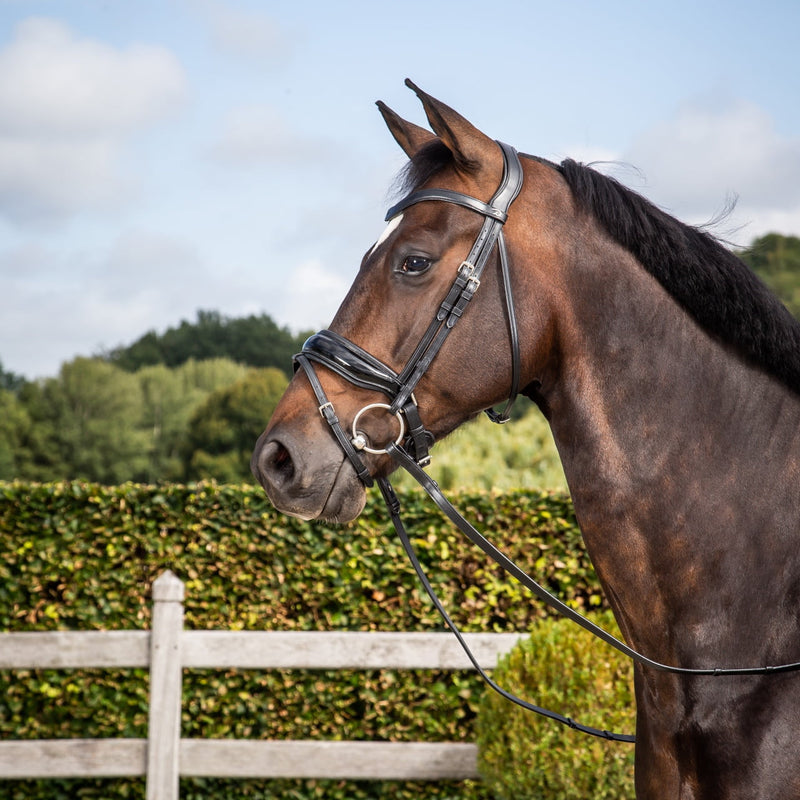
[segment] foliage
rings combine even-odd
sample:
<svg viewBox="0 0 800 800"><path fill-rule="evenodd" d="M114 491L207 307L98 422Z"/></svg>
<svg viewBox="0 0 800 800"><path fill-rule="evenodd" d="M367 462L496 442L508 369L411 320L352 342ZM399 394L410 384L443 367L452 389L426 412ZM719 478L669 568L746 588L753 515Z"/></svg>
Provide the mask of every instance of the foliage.
<svg viewBox="0 0 800 800"><path fill-rule="evenodd" d="M226 359L215 359L201 362L190 360L174 370L161 365L141 368L136 374L141 387L143 404L140 424L148 436L148 463L147 474L141 477L148 482L160 480L183 479L187 477L182 454L186 446L191 416L205 400L208 394L239 380L245 373L245 368ZM137 479L141 476L131 475L127 479Z"/></svg>
<svg viewBox="0 0 800 800"><path fill-rule="evenodd" d="M133 372L145 366L160 364L170 367L180 366L190 359L198 361L223 358L254 367L273 367L284 370L289 367L293 355L299 351L308 333L294 335L285 327L281 328L266 314L241 318L228 318L215 311L199 310L194 324L185 320L161 334L151 331L129 346L116 348L105 356L109 361L126 370Z"/></svg>
<svg viewBox="0 0 800 800"><path fill-rule="evenodd" d="M247 374L247 368L223 358L200 362L191 360L173 370L160 365L144 368L132 374L99 359L78 358L63 365L59 376L41 382L24 384L16 395L0 390L0 408L6 413L0 424L0 479L55 480L65 478L79 478L111 484L127 481L183 480L202 477L184 463L193 415L212 392L232 386ZM271 410L278 383L284 388L288 379L276 370L272 370L271 396L254 401L253 414ZM241 426L241 412L229 420L219 419L220 425ZM241 446L231 456L241 461ZM259 433L267 415L259 422Z"/></svg>
<svg viewBox="0 0 800 800"><path fill-rule="evenodd" d="M264 428L286 388L286 376L276 368L250 369L246 375L234 384L211 393L194 412L189 422L185 448L186 475L204 479L214 479L226 482L237 482L250 479L249 463L254 444Z"/></svg>
<svg viewBox="0 0 800 800"><path fill-rule="evenodd" d="M754 270L781 299L795 317L800 318L800 238L796 236L785 236L775 233L770 233L754 240L749 247L738 253L739 257Z"/></svg>
<svg viewBox="0 0 800 800"><path fill-rule="evenodd" d="M279 516L258 488L215 484L104 487L89 483L26 484L17 482L0 484L0 630L139 629L150 627L149 586L168 567L186 582L186 625L190 628L312 630L437 630L441 627L397 541L379 497L371 493L364 515L351 525L334 528ZM363 673L280 670L267 672L190 670L185 673L182 731L184 736L274 738L304 737L394 740L475 740L474 721L482 689L474 674L384 670ZM146 720L147 677L139 670L28 671L0 674L0 737L144 736ZM507 552L575 607L588 608L603 604L597 580L583 550L569 499L558 493L516 491L503 494L484 492L458 493L454 499L465 514L487 532L496 531ZM547 613L451 528L419 492L397 491L422 563L457 622L467 630L525 630ZM185 781L181 784L184 798L218 796L308 798L489 798L481 784L447 783L426 784L317 781ZM142 797L141 781L78 781L0 783L0 797Z"/></svg>
<svg viewBox="0 0 800 800"><path fill-rule="evenodd" d="M0 479L40 480L81 479L109 484L131 481L152 482L212 479L228 482L253 481L248 468L251 451L289 380L275 368L250 369L226 359L190 360L175 369L160 365L144 367L132 374L99 359L78 359L64 364L58 377L23 385L17 394L0 390ZM430 473L444 489L538 487L564 489L566 483L547 423L534 406L521 402L512 422L504 426L493 425L483 416L435 445ZM397 485L410 486L414 483L407 475L396 475Z"/></svg>
<svg viewBox="0 0 800 800"><path fill-rule="evenodd" d="M484 693L476 721L480 772L489 789L501 800L581 800L585 798L609 798L633 797L633 746L594 739L513 706L494 693ZM563 619L538 623L531 635L501 659L493 678L504 688L543 707L557 711L601 730L632 733L636 724L632 683L633 671L630 661L586 631ZM612 616L606 613L600 621L609 629L616 629Z"/></svg>
<svg viewBox="0 0 800 800"><path fill-rule="evenodd" d="M31 424L26 443L31 454L27 476L33 479L45 479L59 475L68 466L70 476L91 477L104 482L115 483L143 472L146 459L146 440L142 431L137 427L141 406L141 390L135 377L122 372L97 359L79 358L63 365L58 379L49 379L42 384L28 384L20 391L20 398L30 416Z"/></svg>
<svg viewBox="0 0 800 800"><path fill-rule="evenodd" d="M495 425L484 415L466 424L434 447L431 466L426 470L445 491L460 488L505 490L522 487L537 487L566 490L567 486L560 460L548 424L537 408L528 403L525 412L503 425ZM394 480L400 486L414 486L414 480L404 473Z"/></svg>
<svg viewBox="0 0 800 800"><path fill-rule="evenodd" d="M24 445L24 441L29 434L31 423L28 413L15 394L10 391L0 389L0 477L20 474L24 467L28 454Z"/></svg>
<svg viewBox="0 0 800 800"><path fill-rule="evenodd" d="M439 625L396 538L379 494L370 492L364 514L348 525L332 526L285 517L275 510L258 487L209 484L104 486L81 482L44 484L0 483L0 630L77 628L140 628L148 626L147 587L167 567L187 582L186 624L202 628L408 630ZM569 498L563 493L521 490L506 492L453 492L455 505L482 530L495 533L505 552L577 608L592 609L603 603L594 572L586 555ZM448 523L422 492L398 489L403 515L422 562L456 621L468 630L520 630L547 613Z"/></svg>
<svg viewBox="0 0 800 800"><path fill-rule="evenodd" d="M16 374L10 371L5 370L0 360L0 390L17 391L21 388L25 381L24 377Z"/></svg>

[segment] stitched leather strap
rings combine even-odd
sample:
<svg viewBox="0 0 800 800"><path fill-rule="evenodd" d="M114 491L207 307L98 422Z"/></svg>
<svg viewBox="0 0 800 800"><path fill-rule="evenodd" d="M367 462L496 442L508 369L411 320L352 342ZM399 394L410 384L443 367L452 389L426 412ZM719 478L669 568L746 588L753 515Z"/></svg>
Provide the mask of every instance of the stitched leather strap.
<svg viewBox="0 0 800 800"><path fill-rule="evenodd" d="M395 397L401 386L397 373L369 353L333 331L323 330L308 338L304 344L301 355L330 369L359 387L384 393L391 399Z"/></svg>
<svg viewBox="0 0 800 800"><path fill-rule="evenodd" d="M294 358L298 365L302 367L310 383L318 403L320 413L326 421L342 449L354 468L360 480L368 487L373 486L373 479L371 475L353 446L350 439L343 429L332 404L328 399L320 382L311 364L304 354L299 354Z"/></svg>
<svg viewBox="0 0 800 800"><path fill-rule="evenodd" d="M623 654L636 661L655 670L673 674L714 677L756 675L800 671L800 661L771 666L736 668L693 668L673 666L658 662L640 653L604 630L550 593L490 542L456 510L443 494L437 483L425 472L417 466L413 459L398 446L391 444L386 448L388 454L414 477L443 513L466 535L468 539L536 596L560 614L576 623Z"/></svg>
<svg viewBox="0 0 800 800"><path fill-rule="evenodd" d="M466 642L459 628L453 621L436 594L423 569L400 517L400 505L395 492L386 478L378 478L378 484L390 514L395 529L406 553L424 589L447 626L455 636L467 656L483 680L494 690L507 700L527 710L565 725L572 729L586 734L613 741L635 742L634 735L616 733L584 725L569 717L536 705L500 687L483 669Z"/></svg>
<svg viewBox="0 0 800 800"><path fill-rule="evenodd" d="M410 206L422 201L434 200L453 203L464 206L485 216L493 218L502 223L506 220L507 214L505 210L485 203L475 198L453 191L445 189L425 189L410 194L389 209L386 214L385 221L389 220Z"/></svg>

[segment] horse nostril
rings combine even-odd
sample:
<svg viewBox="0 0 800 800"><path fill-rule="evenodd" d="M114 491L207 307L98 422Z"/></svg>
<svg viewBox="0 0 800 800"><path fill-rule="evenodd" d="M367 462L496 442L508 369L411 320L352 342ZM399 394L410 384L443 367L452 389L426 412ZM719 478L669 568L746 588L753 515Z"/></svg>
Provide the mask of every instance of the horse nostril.
<svg viewBox="0 0 800 800"><path fill-rule="evenodd" d="M255 454L253 460L253 472L265 488L268 483L276 487L284 485L293 479L295 472L294 462L288 449L278 441L272 440L265 443Z"/></svg>
<svg viewBox="0 0 800 800"><path fill-rule="evenodd" d="M293 461L287 449L279 442L275 442L275 446L271 459L271 464L275 473L278 473L284 480L289 479L294 475L294 466Z"/></svg>

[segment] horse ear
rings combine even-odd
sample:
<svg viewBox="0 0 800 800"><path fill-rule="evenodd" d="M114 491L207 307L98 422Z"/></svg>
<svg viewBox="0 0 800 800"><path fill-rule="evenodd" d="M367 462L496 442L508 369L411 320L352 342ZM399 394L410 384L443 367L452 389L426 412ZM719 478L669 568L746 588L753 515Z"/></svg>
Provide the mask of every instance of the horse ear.
<svg viewBox="0 0 800 800"><path fill-rule="evenodd" d="M392 135L410 159L426 144L436 138L434 134L429 131L403 119L381 101L377 101L377 105Z"/></svg>
<svg viewBox="0 0 800 800"><path fill-rule="evenodd" d="M502 153L497 143L483 133L450 107L432 97L418 88L412 81L406 79L405 84L415 92L422 103L432 129L453 154L458 168L466 172L474 172L479 165L489 165L502 168Z"/></svg>

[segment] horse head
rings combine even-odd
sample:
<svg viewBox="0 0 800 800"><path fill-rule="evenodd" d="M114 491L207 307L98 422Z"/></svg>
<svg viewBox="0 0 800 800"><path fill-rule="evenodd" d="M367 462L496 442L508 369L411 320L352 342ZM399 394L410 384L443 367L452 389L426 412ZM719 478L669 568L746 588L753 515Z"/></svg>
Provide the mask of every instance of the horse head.
<svg viewBox="0 0 800 800"><path fill-rule="evenodd" d="M532 272L502 276L500 249L507 247L511 263L522 259L523 241L535 236L542 266L549 262L548 254L559 246L559 237L548 223L555 213L543 205L542 192L569 196L555 171L534 159L516 160L519 186L505 200L515 203L512 215L491 205L510 172L503 147L449 107L407 82L420 98L432 132L403 119L381 102L377 104L390 131L410 160L404 172L404 187L410 194L389 213L385 231L363 256L358 275L329 328L306 345L320 387L315 391L307 369L298 370L256 446L252 460L253 471L277 509L298 517L348 521L359 515L365 503L365 485L372 477L386 475L395 467L383 444L402 440L408 430L417 426L417 450L420 446L420 425L428 443L442 438L469 419L513 394L518 386L529 394L541 383L548 368L547 347L530 347L530 342L546 343L551 336L547 292L540 292L537 306L524 308L517 320L509 299L534 277ZM370 371L373 358L386 380L409 379L415 359L426 366L394 394L337 372L336 362L359 359L361 373ZM484 253L485 267L478 280L467 260L493 225L506 236ZM470 283L468 303L453 313L443 310L460 275ZM360 462L346 455L347 443L332 435L325 407L358 446ZM442 314L452 317L439 326L454 329L434 350L421 355L421 342L441 335L430 326ZM515 356L514 337L518 335L527 341L522 355ZM524 172L524 184L537 183L537 195L520 191ZM463 313L469 321L454 326Z"/></svg>

